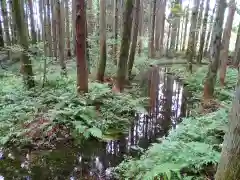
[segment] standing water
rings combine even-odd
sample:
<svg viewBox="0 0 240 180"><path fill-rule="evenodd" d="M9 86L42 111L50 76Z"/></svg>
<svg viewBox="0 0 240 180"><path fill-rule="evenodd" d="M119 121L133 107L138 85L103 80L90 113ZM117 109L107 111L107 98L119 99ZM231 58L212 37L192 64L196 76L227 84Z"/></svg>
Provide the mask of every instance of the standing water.
<svg viewBox="0 0 240 180"><path fill-rule="evenodd" d="M3 153L0 148L0 180L4 179L49 180L67 180L88 179L101 180L114 179L111 175L111 169L119 164L123 160L125 155L130 155L134 156L138 155L142 150L146 150L153 142L157 142L158 139L168 135L169 130L177 128L177 124L181 121L181 117L187 116L186 99L185 95L187 93L182 84L171 75L165 74L165 70L161 69L153 69L148 76L147 85L146 84L148 94L150 98L150 105L148 109L148 113L138 113L133 124L129 129L129 133L126 135L121 137L117 140L113 140L108 142L92 141L85 142L80 148L64 145L60 148L52 150L44 151L27 152L20 155Z"/></svg>

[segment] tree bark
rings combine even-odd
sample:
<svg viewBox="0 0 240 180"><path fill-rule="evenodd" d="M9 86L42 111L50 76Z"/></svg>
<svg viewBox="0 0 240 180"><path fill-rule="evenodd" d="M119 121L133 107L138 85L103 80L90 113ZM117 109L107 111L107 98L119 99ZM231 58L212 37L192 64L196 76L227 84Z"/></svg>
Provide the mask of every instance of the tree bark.
<svg viewBox="0 0 240 180"><path fill-rule="evenodd" d="M76 23L75 25L76 21L76 0L72 0L72 32L73 46L73 54L76 55Z"/></svg>
<svg viewBox="0 0 240 180"><path fill-rule="evenodd" d="M1 7L3 19L4 33L5 31L6 42L8 46L11 45L10 35L9 32L9 25L8 16L6 4L6 0L1 0Z"/></svg>
<svg viewBox="0 0 240 180"><path fill-rule="evenodd" d="M136 49L138 33L139 18L140 4L140 0L135 0L135 4L134 19L132 25L133 23L133 27L132 31L133 29L132 38L132 42L130 47L130 51L128 59L128 77L129 81L131 78L131 74L134 62L134 60Z"/></svg>
<svg viewBox="0 0 240 180"><path fill-rule="evenodd" d="M236 68L237 67L239 66L240 58L240 22L238 26L237 39L235 45L235 51L234 55L233 64Z"/></svg>
<svg viewBox="0 0 240 180"><path fill-rule="evenodd" d="M221 157L218 165L217 172L215 176L215 180L235 180L239 179L240 175L240 123L240 113L239 115L240 109L240 89L239 82L240 80L239 75L238 80L238 84L236 89L235 98L233 99L232 108L230 113L228 125L228 129L224 137L223 148L222 147Z"/></svg>
<svg viewBox="0 0 240 180"><path fill-rule="evenodd" d="M18 0L20 1L12 1L14 17L16 23L18 34L20 41L20 43L23 49L23 52L21 60L22 66L21 64L23 76L24 82L28 89L29 89L35 86L34 79L32 68L32 64L30 59L28 55L28 39L26 25L24 15L24 6L23 1Z"/></svg>
<svg viewBox="0 0 240 180"><path fill-rule="evenodd" d="M232 0L229 2L228 15L226 23L224 30L222 41L223 48L220 52L220 60L221 64L220 69L220 83L223 87L225 83L225 81L226 74L228 59L228 52L230 40L231 35L232 27L234 16L236 9L236 7L235 0Z"/></svg>
<svg viewBox="0 0 240 180"><path fill-rule="evenodd" d="M105 81L104 80L104 76L106 65L107 54L106 51L106 2L105 0L101 0L100 3L100 59L98 67L97 76L97 80L101 82Z"/></svg>
<svg viewBox="0 0 240 180"><path fill-rule="evenodd" d="M77 63L76 61L77 67L77 89L79 93L84 93L88 92L88 71L86 55L86 35L87 37L86 31L87 27L86 16L86 6L84 1L80 0L76 0L76 25L76 49L77 59L76 57Z"/></svg>
<svg viewBox="0 0 240 180"><path fill-rule="evenodd" d="M203 97L204 101L208 101L208 100L213 98L214 91L216 80L217 72L219 64L220 58L221 39L222 35L222 28L224 16L224 14L226 6L226 1L224 0L219 0L219 3L217 8L216 17L213 29L212 40L213 47L211 55L211 60L209 64L208 71L208 72L205 79Z"/></svg>
<svg viewBox="0 0 240 180"><path fill-rule="evenodd" d="M185 25L183 39L182 47L182 51L185 51L186 42L187 32L187 27L189 19L189 5L186 9Z"/></svg>
<svg viewBox="0 0 240 180"><path fill-rule="evenodd" d="M133 4L133 0L126 0L125 9L124 16L123 14L124 23L121 45L120 50L120 54L117 73L117 78L116 87L114 87L116 90L121 92L123 91L126 78L127 64L129 48L130 44L131 34L132 20Z"/></svg>
<svg viewBox="0 0 240 180"><path fill-rule="evenodd" d="M46 20L46 36L47 40L48 54L49 57L52 57L52 38L51 31L52 33L51 28L51 23L50 18L51 14L50 7L50 0L45 0L46 2L46 18L45 16Z"/></svg>
<svg viewBox="0 0 240 180"><path fill-rule="evenodd" d="M200 1L201 0L194 0L194 7L193 7L191 20L190 33L189 37L187 53L188 65L188 69L191 73L192 71L192 65L193 59L195 55L196 49L195 50L196 46L195 48L196 42L195 44L196 40L196 30L198 13L198 9Z"/></svg>
<svg viewBox="0 0 240 180"><path fill-rule="evenodd" d="M65 27L66 31L65 29L66 35L66 46L67 54L66 52L67 57L71 57L71 53L70 40L70 30L69 15L69 8L68 4L69 0L65 0L65 15L66 25Z"/></svg>
<svg viewBox="0 0 240 180"><path fill-rule="evenodd" d="M33 4L32 0L28 0L28 3L30 11L30 22L31 30L32 42L34 45L37 41L37 37L35 25L34 20L33 5Z"/></svg>
<svg viewBox="0 0 240 180"><path fill-rule="evenodd" d="M117 51L118 47L117 49L118 32L118 0L114 0L114 20L113 27L114 37L113 52L113 59L115 64L117 65Z"/></svg>
<svg viewBox="0 0 240 180"><path fill-rule="evenodd" d="M149 56L150 58L154 58L155 54L154 41L155 24L156 12L156 0L154 0L152 5L153 5L152 9L151 22L151 28L150 33L151 31L149 46L150 44L149 52Z"/></svg>
<svg viewBox="0 0 240 180"><path fill-rule="evenodd" d="M52 0L51 4L52 18L52 32L53 48L53 57L55 57L57 61L57 54L58 56L57 49L58 44L57 40L58 42L57 35L57 23L56 19L57 21L56 7L55 9L56 5L56 0Z"/></svg>
<svg viewBox="0 0 240 180"><path fill-rule="evenodd" d="M203 50L205 41L206 31L208 16L209 6L210 0L207 0L206 3L205 13L204 15L203 24L200 40L200 44L199 51L197 59L197 62L200 64L202 60L203 56Z"/></svg>
<svg viewBox="0 0 240 180"><path fill-rule="evenodd" d="M63 13L60 11L64 9L60 7L63 7L63 4L60 3L64 3L59 1L61 0L56 0L56 6L57 18L58 16L57 20L57 24L58 38L58 44L59 54L59 58L61 69L61 73L64 75L66 75L66 66L64 52L64 30L63 21L64 23L63 18Z"/></svg>

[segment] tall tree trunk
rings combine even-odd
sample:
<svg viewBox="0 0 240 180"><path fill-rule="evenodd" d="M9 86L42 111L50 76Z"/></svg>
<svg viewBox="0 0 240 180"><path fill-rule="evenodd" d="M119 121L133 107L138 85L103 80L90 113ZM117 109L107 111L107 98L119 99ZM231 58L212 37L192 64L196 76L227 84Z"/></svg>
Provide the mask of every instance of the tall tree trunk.
<svg viewBox="0 0 240 180"><path fill-rule="evenodd" d="M235 54L234 52L233 65L236 67L238 67L240 62L240 22L238 26L237 39L235 45L235 52L234 50Z"/></svg>
<svg viewBox="0 0 240 180"><path fill-rule="evenodd" d="M76 21L76 0L72 0L72 32L73 46L73 51L74 53L72 54L76 55L76 23L75 25Z"/></svg>
<svg viewBox="0 0 240 180"><path fill-rule="evenodd" d="M17 35L16 31L17 33L15 20L14 16L14 13L12 8L13 6L12 1L9 2L10 7L8 8L10 8L11 18L10 17L11 21L10 26L12 41L12 45L13 44L17 43Z"/></svg>
<svg viewBox="0 0 240 180"><path fill-rule="evenodd" d="M236 88L235 98L233 99L232 108L230 113L228 125L228 129L224 137L223 148L222 147L221 157L218 166L217 171L215 176L215 180L235 180L239 179L240 175L240 137L240 114L239 116L240 108L240 88L239 84L240 80L240 73L238 76L238 84Z"/></svg>
<svg viewBox="0 0 240 180"><path fill-rule="evenodd" d="M94 21L93 10L92 10L93 8L93 4L92 0L87 0L87 16L88 14L87 18L88 16L87 21L87 23L88 27L87 25L88 33L91 34L93 33Z"/></svg>
<svg viewBox="0 0 240 180"><path fill-rule="evenodd" d="M164 55L163 54L163 50L164 50L163 44L165 31L165 18L166 20L165 16L166 6L167 0L162 0L161 8L162 14L161 12L161 17L160 21L161 23L160 36L159 45L160 43L159 47L160 45L160 56Z"/></svg>
<svg viewBox="0 0 240 180"><path fill-rule="evenodd" d="M144 17L143 5L143 1L141 0L140 3L140 11L139 16L141 16L139 21L139 33L138 31L140 38L138 38L138 53L139 57L141 55L142 47L142 41L143 31Z"/></svg>
<svg viewBox="0 0 240 180"><path fill-rule="evenodd" d="M205 41L206 31L208 16L209 6L210 0L206 0L206 5L204 17L203 21L203 25L200 39L200 44L199 51L197 59L197 63L199 63L200 64L202 60L203 56L203 50Z"/></svg>
<svg viewBox="0 0 240 180"><path fill-rule="evenodd" d="M2 25L0 23L0 51L3 47L4 49L4 45L3 32Z"/></svg>
<svg viewBox="0 0 240 180"><path fill-rule="evenodd" d="M71 53L70 42L70 27L69 23L70 25L69 20L69 6L68 4L69 0L65 0L65 11L66 15L65 13L66 27L66 31L65 29L66 35L66 41L67 57L71 57Z"/></svg>
<svg viewBox="0 0 240 180"><path fill-rule="evenodd" d="M132 20L133 4L134 6L133 0L126 0L125 3L125 10L123 18L124 20L124 25L123 29L121 45L120 50L120 54L117 73L117 78L116 87L113 88L117 91L123 92L121 91L123 91L126 78L127 66L128 55L130 43L131 35Z"/></svg>
<svg viewBox="0 0 240 180"><path fill-rule="evenodd" d="M197 21L196 31L195 44L195 49L197 53L198 48L198 44L200 40L198 39L200 38L199 35L199 30L201 29L202 23L202 19L204 7L204 0L200 0L200 5Z"/></svg>
<svg viewBox="0 0 240 180"><path fill-rule="evenodd" d="M118 0L114 0L114 20L113 27L114 37L113 52L113 59L115 64L117 65L117 48L118 32Z"/></svg>
<svg viewBox="0 0 240 180"><path fill-rule="evenodd" d="M98 67L97 76L97 80L101 82L105 81L104 80L104 76L106 65L107 54L106 51L106 2L105 0L101 0L100 3L100 59Z"/></svg>
<svg viewBox="0 0 240 180"><path fill-rule="evenodd" d="M139 18L140 4L140 0L135 0L135 4L134 19L132 25L133 23L132 34L132 42L130 47L130 51L128 59L128 77L130 81L131 78L131 74L134 62L134 60L136 49L138 33Z"/></svg>
<svg viewBox="0 0 240 180"><path fill-rule="evenodd" d="M64 20L63 13L60 11L64 9L60 7L63 7L63 4L60 3L64 3L59 1L61 0L56 0L56 6L57 18L58 16L57 20L57 24L58 38L58 43L59 55L59 59L62 72L60 72L64 75L66 75L66 66L64 52L64 32L63 30L64 28L63 21L64 23L63 18Z"/></svg>
<svg viewBox="0 0 240 180"><path fill-rule="evenodd" d="M52 57L53 56L52 53L52 38L51 31L52 33L51 28L51 22L50 18L51 14L50 7L50 0L45 0L46 2L46 16L47 14L46 19L46 35L48 47L48 56Z"/></svg>
<svg viewBox="0 0 240 180"><path fill-rule="evenodd" d="M84 93L88 92L88 71L86 55L86 35L87 37L86 28L87 23L86 20L86 11L85 2L81 0L76 0L76 25L76 48L77 60L76 65L77 63L77 89L79 93Z"/></svg>
<svg viewBox="0 0 240 180"><path fill-rule="evenodd" d="M190 33L189 37L187 53L188 65L188 69L191 73L192 71L192 65L193 59L195 55L196 49L195 45L197 44L195 44L196 38L196 28L197 24L198 10L200 0L194 0L194 6L192 12L191 20Z"/></svg>
<svg viewBox="0 0 240 180"><path fill-rule="evenodd" d="M6 4L6 0L1 0L1 7L3 19L4 30L6 39L6 42L8 46L11 45L10 35L9 32L9 25L8 16Z"/></svg>
<svg viewBox="0 0 240 180"><path fill-rule="evenodd" d="M52 34L53 38L52 36L53 44L52 42L53 46L53 57L55 57L57 61L57 48L58 44L57 39L57 14L55 6L56 8L56 0L52 0L51 4L52 18Z"/></svg>
<svg viewBox="0 0 240 180"><path fill-rule="evenodd" d="M151 32L150 40L149 45L150 43L149 51L150 49L149 53L149 57L152 58L156 57L155 56L154 40L155 23L156 13L156 0L154 0L153 3L154 4L150 3L153 5L152 9L151 20L151 29L150 34Z"/></svg>
<svg viewBox="0 0 240 180"><path fill-rule="evenodd" d="M161 30L160 32L161 24L162 22L158 20L161 19L162 14L161 9L162 11L161 4L161 0L157 0L156 3L156 20L157 18L155 25L155 50L156 54L160 55L159 54L160 49L159 45L161 44L159 44L160 36Z"/></svg>
<svg viewBox="0 0 240 180"><path fill-rule="evenodd" d="M213 48L211 52L211 60L209 64L208 71L208 72L205 79L203 97L204 101L206 101L207 103L208 100L213 98L214 91L216 80L217 72L219 64L220 58L220 56L221 40L223 28L222 30L224 15L224 14L226 6L226 1L224 0L219 0L217 9L216 16L213 29L212 40L213 40L212 43Z"/></svg>
<svg viewBox="0 0 240 180"><path fill-rule="evenodd" d="M220 69L220 83L223 87L225 83L225 81L226 74L228 59L228 52L230 40L231 35L232 27L234 16L236 9L236 7L235 0L231 0L229 3L229 8L228 15L226 23L224 30L222 42L223 48L220 52L220 60L221 64Z"/></svg>
<svg viewBox="0 0 240 180"><path fill-rule="evenodd" d="M209 28L206 40L208 41L206 41L207 43L205 45L204 52L204 56L206 56L207 55L212 42L211 33L212 33L213 23L214 16L216 8L216 4L213 10L211 18L209 24Z"/></svg>
<svg viewBox="0 0 240 180"><path fill-rule="evenodd" d="M31 61L28 55L28 39L26 25L24 15L24 6L23 1L19 1L21 0L17 1L14 1L12 2L15 22L16 22L18 34L20 41L20 43L24 50L22 54L22 59L21 57L22 65L22 70L24 81L24 82L29 89L33 87L34 87L34 78L32 68Z"/></svg>
<svg viewBox="0 0 240 180"><path fill-rule="evenodd" d="M35 25L34 20L33 5L33 4L32 0L28 0L28 3L30 11L30 20L31 32L32 42L34 45L37 41L37 37Z"/></svg>
<svg viewBox="0 0 240 180"><path fill-rule="evenodd" d="M189 18L189 5L186 9L185 25L184 30L183 40L182 47L182 51L185 51L186 41L187 33L187 29Z"/></svg>

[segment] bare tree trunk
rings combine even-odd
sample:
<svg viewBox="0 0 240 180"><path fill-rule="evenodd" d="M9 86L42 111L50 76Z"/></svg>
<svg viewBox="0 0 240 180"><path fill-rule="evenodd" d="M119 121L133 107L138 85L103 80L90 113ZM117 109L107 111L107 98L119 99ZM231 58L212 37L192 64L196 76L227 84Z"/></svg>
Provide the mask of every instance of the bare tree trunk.
<svg viewBox="0 0 240 180"><path fill-rule="evenodd" d="M106 51L106 4L105 0L101 0L100 3L100 59L98 67L97 76L97 80L101 82L105 81L104 80L104 76L106 65L107 54Z"/></svg>
<svg viewBox="0 0 240 180"><path fill-rule="evenodd" d="M240 109L240 89L239 85L240 77L240 73L238 79L238 84L236 88L235 98L233 100L231 112L229 118L228 129L224 137L223 148L222 147L221 157L218 165L217 172L215 176L215 180L235 180L239 179L240 175L240 137L240 113L239 115Z"/></svg>
<svg viewBox="0 0 240 180"><path fill-rule="evenodd" d="M154 0L152 5L153 5L152 9L151 22L151 30L150 43L149 41L150 46L149 51L150 49L149 56L150 58L154 58L155 56L154 40L155 23L156 13L156 0Z"/></svg>
<svg viewBox="0 0 240 180"><path fill-rule="evenodd" d="M160 42L159 44L160 36L160 32L161 34L160 28L161 30L161 24L162 22L158 20L161 19L162 14L161 9L162 11L161 4L161 0L157 0L156 3L156 20L157 18L155 25L155 51L156 55L159 55L160 47L159 48Z"/></svg>
<svg viewBox="0 0 240 180"><path fill-rule="evenodd" d="M65 11L66 15L65 13L66 27L66 31L65 29L66 35L66 41L67 57L71 57L71 53L70 42L70 33L69 18L69 6L68 4L69 0L65 0Z"/></svg>
<svg viewBox="0 0 240 180"><path fill-rule="evenodd" d="M239 66L240 58L240 22L238 26L237 39L235 45L235 50L233 62L234 66L237 67Z"/></svg>
<svg viewBox="0 0 240 180"><path fill-rule="evenodd" d="M217 72L219 64L220 59L220 55L221 41L222 33L223 29L222 28L224 16L224 14L226 6L226 1L224 0L219 0L218 6L216 14L216 17L213 29L213 36L212 34L213 39L212 43L213 47L211 55L211 60L208 68L208 72L205 79L203 97L204 101L207 102L208 100L213 98L214 91L216 80Z"/></svg>
<svg viewBox="0 0 240 180"><path fill-rule="evenodd" d="M9 32L9 25L8 16L6 4L6 0L1 0L1 7L3 19L4 30L6 39L6 42L8 46L11 45L10 35Z"/></svg>
<svg viewBox="0 0 240 180"><path fill-rule="evenodd" d="M35 25L34 20L33 5L33 4L32 0L28 0L28 3L30 11L30 22L31 30L32 42L34 45L37 41L37 37Z"/></svg>
<svg viewBox="0 0 240 180"><path fill-rule="evenodd" d="M20 39L20 43L24 50L22 56L21 60L22 62L22 70L24 82L29 89L33 87L34 87L35 83L34 82L34 78L33 74L31 61L28 55L28 39L26 25L24 15L24 6L23 1L14 1L12 2L13 7L14 17L17 27L19 39Z"/></svg>
<svg viewBox="0 0 240 180"><path fill-rule="evenodd" d="M81 0L76 0L76 25L76 44L77 64L77 89L79 93L84 93L88 92L88 70L86 56L86 38L87 34L86 31L87 27L86 16L86 9L85 2Z"/></svg>
<svg viewBox="0 0 240 180"><path fill-rule="evenodd" d="M113 59L116 65L117 65L117 48L118 32L118 0L114 0L114 20L113 27L114 37L113 52Z"/></svg>
<svg viewBox="0 0 240 180"><path fill-rule="evenodd" d="M142 47L142 41L143 31L143 27L144 21L143 23L144 18L143 3L143 1L141 0L140 3L140 11L139 16L142 16L140 17L139 26L139 34L140 38L138 38L138 53L139 57L141 55Z"/></svg>
<svg viewBox="0 0 240 180"><path fill-rule="evenodd" d="M132 33L132 42L130 47L130 51L128 59L128 78L130 81L131 77L131 72L133 67L135 54L136 50L137 41L138 33L139 18L140 4L140 0L135 0L135 4L134 19L132 24L133 24L132 28L133 32Z"/></svg>
<svg viewBox="0 0 240 180"><path fill-rule="evenodd" d="M75 52L72 54L76 55L76 24L75 26L76 20L76 1L78 0L72 0L72 31L73 45L73 50L74 48L73 52Z"/></svg>
<svg viewBox="0 0 240 180"><path fill-rule="evenodd" d="M229 8L228 15L224 31L223 36L222 42L223 48L220 52L220 64L221 62L220 71L220 83L223 87L225 83L225 81L226 74L228 59L228 52L230 40L231 35L232 27L234 16L236 9L236 7L235 0L231 0L229 3Z"/></svg>
<svg viewBox="0 0 240 180"><path fill-rule="evenodd" d="M167 0L162 0L161 9L162 13L161 14L161 20L160 18L161 25L160 34L161 32L160 36L159 45L160 43L159 47L160 45L160 56L164 55L163 54L163 49L164 51L163 45L165 30L165 18L166 20L165 16L166 6Z"/></svg>
<svg viewBox="0 0 240 180"><path fill-rule="evenodd" d="M114 90L122 92L123 91L126 78L127 66L128 55L130 43L131 35L132 20L133 4L134 6L133 0L126 0L125 3L125 9L123 18L124 20L124 24L120 51L119 63L118 64L117 77L116 88L114 85L113 90Z"/></svg>
<svg viewBox="0 0 240 180"><path fill-rule="evenodd" d="M56 0L52 0L51 4L52 18L52 34L53 38L52 36L53 44L53 57L55 57L57 61L57 49L58 44L57 40L58 42L57 35L57 14L55 6L56 8Z"/></svg>
<svg viewBox="0 0 240 180"><path fill-rule="evenodd" d="M210 0L207 0L206 3L205 13L204 15L203 24L200 40L200 44L199 51L197 59L197 62L200 64L202 60L203 56L203 50L205 41L206 31L208 16L209 6Z"/></svg>
<svg viewBox="0 0 240 180"><path fill-rule="evenodd" d="M189 19L189 5L186 9L186 13L185 17L186 15L185 21L185 25L183 39L182 47L182 51L185 51L186 42L187 32L187 27Z"/></svg>
<svg viewBox="0 0 240 180"><path fill-rule="evenodd" d="M45 0L46 2L46 33L48 48L48 56L52 57L53 56L52 53L52 42L51 27L51 23L50 19L51 13L50 8L50 4L49 0Z"/></svg>
<svg viewBox="0 0 240 180"><path fill-rule="evenodd" d="M196 38L196 28L197 24L198 10L200 0L194 0L194 7L193 7L191 20L190 33L189 37L187 53L188 61L188 69L191 73L192 71L192 65L193 59L195 55L196 49L195 50L196 46L195 48L196 42L195 44Z"/></svg>
<svg viewBox="0 0 240 180"><path fill-rule="evenodd" d="M60 64L62 72L60 72L64 75L66 75L66 66L64 52L64 27L63 22L64 22L63 18L64 20L63 13L60 11L64 9L63 6L63 2L60 2L60 0L56 0L56 6L57 18L58 16L57 21L57 25L58 37L59 41L58 39L59 58Z"/></svg>

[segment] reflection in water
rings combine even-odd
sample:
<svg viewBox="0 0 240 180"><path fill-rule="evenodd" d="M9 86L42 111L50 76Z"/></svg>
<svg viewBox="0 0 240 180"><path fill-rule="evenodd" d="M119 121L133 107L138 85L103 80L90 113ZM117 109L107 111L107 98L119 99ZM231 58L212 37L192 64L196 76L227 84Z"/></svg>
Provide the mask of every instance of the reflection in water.
<svg viewBox="0 0 240 180"><path fill-rule="evenodd" d="M107 142L89 141L84 144L80 147L65 147L60 149L48 151L27 153L12 157L6 153L3 154L2 149L0 149L0 179L29 179L35 180L40 179L65 179L75 180L80 179L93 179L99 180L112 179L111 174L112 167L116 166L124 159L124 155L130 155L134 156L139 155L139 150L148 148L150 144L157 141L157 139L167 135L171 128L175 129L180 120L180 117L186 116L186 104L184 94L184 89L180 82L176 81L173 76L164 74L165 70L156 68L153 68L147 87L150 100L147 114L140 113L136 115L135 121L129 129L129 133L117 140Z"/></svg>

